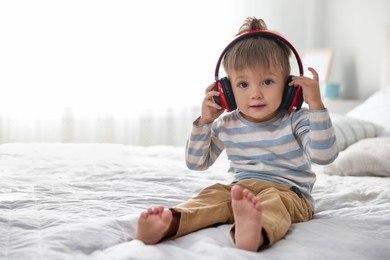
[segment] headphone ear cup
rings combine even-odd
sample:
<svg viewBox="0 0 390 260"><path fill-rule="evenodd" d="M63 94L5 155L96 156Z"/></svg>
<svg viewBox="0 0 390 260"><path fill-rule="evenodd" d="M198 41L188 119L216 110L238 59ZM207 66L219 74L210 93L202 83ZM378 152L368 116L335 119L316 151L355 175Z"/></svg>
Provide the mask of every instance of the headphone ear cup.
<svg viewBox="0 0 390 260"><path fill-rule="evenodd" d="M234 96L229 79L226 77L224 77L220 79L220 80L222 91L221 95L223 95L226 101L227 105L226 109L229 111L235 110L237 107Z"/></svg>
<svg viewBox="0 0 390 260"><path fill-rule="evenodd" d="M287 110L289 109L293 100L295 95L296 89L295 87L290 87L288 84L291 82L292 78L291 74L288 78L287 82L285 83L283 95L282 100L280 107L280 109Z"/></svg>
<svg viewBox="0 0 390 260"><path fill-rule="evenodd" d="M285 85L284 90L282 101L280 107L280 109L291 111L295 109L295 110L299 110L301 107L303 103L303 95L301 86L295 87L296 86L291 86L287 85L292 81L292 75L290 75Z"/></svg>
<svg viewBox="0 0 390 260"><path fill-rule="evenodd" d="M303 97L302 88L303 87L299 86L296 91L294 101L295 101L293 106L294 106L296 110L302 109L301 108L304 101Z"/></svg>

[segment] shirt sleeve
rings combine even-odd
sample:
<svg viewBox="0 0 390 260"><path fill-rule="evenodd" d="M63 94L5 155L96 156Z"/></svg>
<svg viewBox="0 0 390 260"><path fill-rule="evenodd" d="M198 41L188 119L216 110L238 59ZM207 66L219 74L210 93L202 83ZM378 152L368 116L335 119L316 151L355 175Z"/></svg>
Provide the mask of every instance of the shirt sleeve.
<svg viewBox="0 0 390 260"><path fill-rule="evenodd" d="M338 154L338 148L337 146L335 132L327 109L322 110L305 110L299 111L294 115L293 122L294 133L300 141L306 155L312 163L324 165L329 164L337 158Z"/></svg>
<svg viewBox="0 0 390 260"><path fill-rule="evenodd" d="M185 152L186 164L189 169L196 170L207 170L215 161L224 149L222 142L218 139L216 134L219 123L218 121L214 121L213 123L201 125L197 125L198 118L193 124L191 133L187 141Z"/></svg>

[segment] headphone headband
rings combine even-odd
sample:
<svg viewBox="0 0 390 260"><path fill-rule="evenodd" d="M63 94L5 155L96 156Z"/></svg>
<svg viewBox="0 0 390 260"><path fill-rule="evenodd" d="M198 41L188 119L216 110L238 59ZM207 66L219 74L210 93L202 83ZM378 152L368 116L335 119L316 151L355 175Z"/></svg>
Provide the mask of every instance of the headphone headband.
<svg viewBox="0 0 390 260"><path fill-rule="evenodd" d="M286 39L280 35L270 31L266 30L253 30L246 32L237 36L234 40L227 45L221 54L218 60L215 71L215 81L218 81L219 77L218 75L219 73L219 68L222 60L227 51L234 45L238 42L248 38L259 36L266 38L269 38L280 41L289 47L293 53L297 61L299 70L299 74L302 76L304 71L303 67L302 62L297 51L293 45Z"/></svg>

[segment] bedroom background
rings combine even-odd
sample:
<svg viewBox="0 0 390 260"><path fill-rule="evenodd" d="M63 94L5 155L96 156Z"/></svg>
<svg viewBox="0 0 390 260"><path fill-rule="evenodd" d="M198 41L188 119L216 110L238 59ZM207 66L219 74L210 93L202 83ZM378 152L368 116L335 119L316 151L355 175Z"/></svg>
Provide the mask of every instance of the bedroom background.
<svg viewBox="0 0 390 260"><path fill-rule="evenodd" d="M384 53L386 42L385 29L390 26L390 2L386 0L293 0L289 1L275 0L208 0L186 1L175 0L123 1L48 1L39 0L35 1L0 1L0 142L99 142L144 145L163 144L184 145L192 122L197 117L205 88L213 82L215 64L222 50L233 37L242 21L248 16L263 18L270 29L280 32L298 48L333 48L335 52L330 80L343 83L344 89L342 99L365 99L384 85L390 85L390 74L389 53Z"/></svg>

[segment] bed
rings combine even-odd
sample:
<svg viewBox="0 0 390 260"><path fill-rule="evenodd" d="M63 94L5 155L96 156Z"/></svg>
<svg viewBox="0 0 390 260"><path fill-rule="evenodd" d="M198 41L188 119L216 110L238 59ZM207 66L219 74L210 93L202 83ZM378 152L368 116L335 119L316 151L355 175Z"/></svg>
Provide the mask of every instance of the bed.
<svg viewBox="0 0 390 260"><path fill-rule="evenodd" d="M340 152L339 158L332 165L324 166L313 165L318 179L313 191L317 207L314 219L305 223L294 224L285 237L271 248L255 253L235 249L228 233L230 225L211 227L174 240L168 240L150 247L135 239L136 221L140 212L150 206L161 205L168 207L179 203L191 197L206 186L216 182L229 183L233 178L227 173L228 165L226 155L222 155L210 169L204 172L195 172L187 169L184 160L184 148L175 146L136 146L113 144L10 143L0 145L0 259L191 259L390 259L390 126L388 121L390 90L380 90L362 104L345 115L333 115ZM372 116L370 109L382 102L385 113Z"/></svg>

